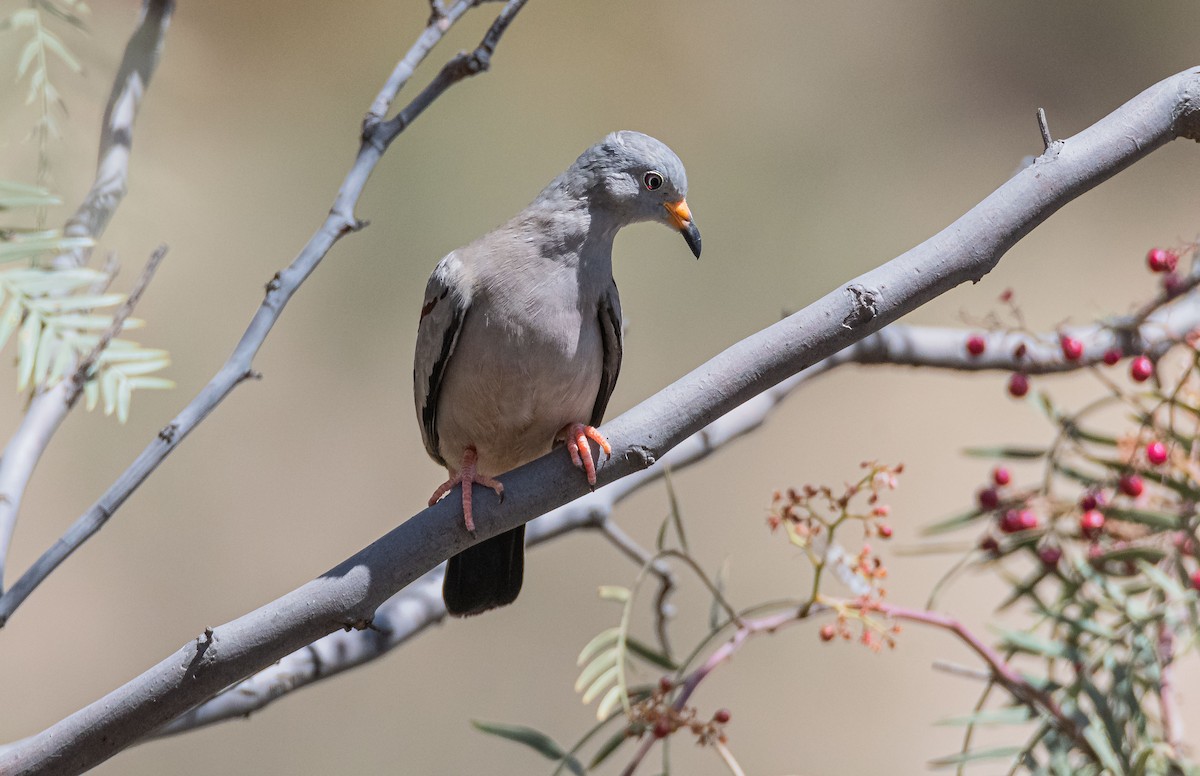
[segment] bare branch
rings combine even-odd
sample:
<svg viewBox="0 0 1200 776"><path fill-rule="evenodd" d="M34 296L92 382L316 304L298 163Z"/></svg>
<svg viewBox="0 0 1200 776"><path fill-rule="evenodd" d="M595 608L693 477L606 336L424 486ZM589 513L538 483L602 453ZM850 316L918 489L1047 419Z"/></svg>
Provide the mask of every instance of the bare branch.
<svg viewBox="0 0 1200 776"><path fill-rule="evenodd" d="M138 26L128 42L122 63L114 82L102 124L96 180L76 212L66 223L64 231L68 236L99 238L125 194L134 122L143 96L158 59L174 5L174 0L145 0ZM0 588L22 498L37 462L69 411L71 386L64 381L34 397L21 423L0 456ZM79 267L87 261L91 247L59 255L53 262L55 267Z"/></svg>
<svg viewBox="0 0 1200 776"><path fill-rule="evenodd" d="M127 498L204 418L208 416L242 381L255 374L251 363L290 299L340 238L363 227L353 213L367 179L393 139L433 100L465 75L448 80L441 75L404 110L412 116L400 125L378 125L365 133L355 162L344 180L328 217L289 266L277 273L267 285L265 297L231 356L198 395L160 432L109 489L18 579L11 589L0 598L0 626L5 625L12 614L49 574L106 523ZM527 0L509 0L473 55L483 63L483 70L501 34ZM416 65L445 34L440 24L427 28L405 58ZM8 493L0 488L0 497Z"/></svg>
<svg viewBox="0 0 1200 776"><path fill-rule="evenodd" d="M75 213L65 224L64 233L71 237L97 237L103 233L110 219L126 193L134 123L149 83L157 64L175 5L174 0L144 0L138 26L129 40L108 101L102 123L96 177L92 187ZM77 267L86 264L91 248L84 248L56 257L55 267Z"/></svg>
<svg viewBox="0 0 1200 776"><path fill-rule="evenodd" d="M646 468L690 435L793 374L828 357L963 282L980 279L995 266L1004 252L1061 206L1177 137L1200 138L1200 68L1161 81L1082 133L1058 143L944 231L910 251L827 295L803 310L739 342L603 428L615 452L598 473L603 485ZM0 772L31 774L52 761L59 772L74 773L100 762L229 685L349 623L369 621L381 603L455 553L516 526L584 494L585 486L565 456L551 454L504 476L508 498L501 504L482 504L474 537L463 530L459 508L445 500L423 511L322 576L251 613L212 630L136 678L0 757Z"/></svg>

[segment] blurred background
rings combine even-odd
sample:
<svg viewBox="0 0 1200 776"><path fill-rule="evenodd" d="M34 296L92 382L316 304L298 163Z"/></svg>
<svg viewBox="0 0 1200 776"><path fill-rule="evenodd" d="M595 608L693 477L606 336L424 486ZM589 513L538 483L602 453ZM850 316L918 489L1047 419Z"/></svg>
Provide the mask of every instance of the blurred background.
<svg viewBox="0 0 1200 776"><path fill-rule="evenodd" d="M316 576L419 510L445 473L425 457L411 403L411 356L424 280L439 257L510 217L586 147L614 128L641 129L669 143L688 165L691 206L704 236L704 259L696 263L676 233L644 225L627 230L616 243L615 271L629 325L625 362L609 416L614 417L731 344L934 234L1009 177L1041 145L1034 109L1045 107L1055 137L1071 136L1160 79L1196 64L1196 3L715 2L532 0L502 42L490 73L455 87L398 140L374 174L357 212L371 227L340 242L293 301L255 363L265 379L242 385L126 504L107 527L39 588L0 635L0 739L27 737L145 670L204 628L233 619ZM212 0L180 3L136 130L129 194L99 247L122 260L124 291L158 242L172 249L137 312L150 323L135 339L171 350L176 391L136 394L129 424L77 410L57 436L27 493L6 583L33 560L87 507L223 363L262 297L262 287L319 226L355 153L362 114L429 16L423 0L332 3ZM596 594L598 584L630 584L637 570L596 535L579 533L531 551L522 598L504 611L432 629L382 661L293 695L250 718L127 750L96 771L107 774L308 773L549 773L546 762L528 750L472 731L469 718L534 725L568 745L591 724L593 712L572 691L579 648L618 617ZM1003 377L847 367L801 389L761 431L675 477L694 552L710 570L729 560L731 600L743 606L807 589L806 563L764 524L773 488L856 478L860 460L903 461L907 468L894 500L890 600L918 606L956 556L903 556L922 526L967 507L989 464L961 455L967 445L1046 442L1051 432L1031 405L1007 398ZM750 644L694 697L703 712L731 708L730 746L749 774L924 773L929 759L957 750L960 731L933 722L971 709L978 686L931 670L934 659L974 663L946 634L908 627L895 651L877 655L855 644L822 645L811 622ZM997 308L1000 292L1012 287L1031 325L1042 330L1128 309L1155 288L1142 263L1147 247L1190 239L1197 233L1196 147L1177 141L1064 209L1014 248L981 284L957 289L912 315L913 322L953 326ZM139 4L93 0L89 36L59 28L87 74L56 73L70 115L53 153L53 187L67 204L49 215L60 224L90 185L100 116ZM19 86L0 90L0 178L33 181L36 149L21 141L36 118ZM944 607L983 631L1004 591L991 577L968 576L942 599ZM499 4L470 13L401 95L409 99L452 53L475 45ZM649 544L668 507L661 484L626 502L615 517ZM673 773L724 773L715 755L677 740ZM681 646L707 618L707 598L694 589L678 596ZM1095 384L1084 377L1036 381L1064 403L1094 394ZM0 406L0 432L15 428L25 400L14 392ZM0 35L0 72L16 72L17 37ZM1193 731L1200 722L1200 695L1183 680L1183 708Z"/></svg>

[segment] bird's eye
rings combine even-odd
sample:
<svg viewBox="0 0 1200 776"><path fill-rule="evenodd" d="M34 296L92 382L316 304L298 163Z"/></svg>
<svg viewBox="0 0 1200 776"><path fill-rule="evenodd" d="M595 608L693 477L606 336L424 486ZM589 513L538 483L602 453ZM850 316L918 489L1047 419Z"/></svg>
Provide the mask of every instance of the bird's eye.
<svg viewBox="0 0 1200 776"><path fill-rule="evenodd" d="M643 182L647 190L652 191L659 189L663 185L664 181L662 174L656 171L648 171L643 176Z"/></svg>

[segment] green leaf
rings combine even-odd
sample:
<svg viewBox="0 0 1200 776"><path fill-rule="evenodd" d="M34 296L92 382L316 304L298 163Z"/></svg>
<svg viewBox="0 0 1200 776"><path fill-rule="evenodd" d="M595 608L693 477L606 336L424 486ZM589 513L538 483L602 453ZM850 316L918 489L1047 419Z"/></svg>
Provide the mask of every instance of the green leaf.
<svg viewBox="0 0 1200 776"><path fill-rule="evenodd" d="M1115 752L1112 748L1108 738L1096 725L1090 724L1082 730L1084 737L1089 743L1104 767L1113 774L1125 773Z"/></svg>
<svg viewBox="0 0 1200 776"><path fill-rule="evenodd" d="M1034 718L1033 712L1026 706L1013 706L1008 708L983 710L972 714L939 720L935 724L941 726L977 726L1022 724Z"/></svg>
<svg viewBox="0 0 1200 776"><path fill-rule="evenodd" d="M125 295L117 293L94 294L65 297L31 299L30 306L42 312L72 321L75 319L63 314L114 306L125 300ZM113 320L111 315L99 315L97 316L75 316L85 321L90 318L103 319L107 322L102 326L86 326L79 323L66 322L60 325L67 326L74 326L78 328L107 328Z"/></svg>
<svg viewBox="0 0 1200 776"><path fill-rule="evenodd" d="M631 591L627 588L620 586L605 585L599 587L598 592L599 596L603 599L624 603L628 602L631 596Z"/></svg>
<svg viewBox="0 0 1200 776"><path fill-rule="evenodd" d="M117 383L120 378L119 373L110 370L103 373L100 379L101 395L104 402L104 411L105 415L112 415L116 408L117 394Z"/></svg>
<svg viewBox="0 0 1200 776"><path fill-rule="evenodd" d="M111 362L108 363L109 368L120 373L124 377L131 377L150 373L161 370L171 363L169 359L161 358L156 360L142 361L136 361L128 360L115 363Z"/></svg>
<svg viewBox="0 0 1200 776"><path fill-rule="evenodd" d="M664 468L664 481L668 497L669 505L669 516L680 543L680 547L685 553L689 552L688 543L682 520L676 492L674 488L669 468Z"/></svg>
<svg viewBox="0 0 1200 776"><path fill-rule="evenodd" d="M46 207L61 204L61 199L41 187L9 181L0 181L0 210L6 210L36 207Z"/></svg>
<svg viewBox="0 0 1200 776"><path fill-rule="evenodd" d="M1005 459L1028 460L1039 459L1045 456L1047 451L1042 448L1031 448L1004 446L998 447L975 447L964 449L964 454L970 457L975 457L993 459Z"/></svg>
<svg viewBox="0 0 1200 776"><path fill-rule="evenodd" d="M41 317L30 311L21 327L18 336L18 391L23 391L30 385L34 369L41 326Z"/></svg>
<svg viewBox="0 0 1200 776"><path fill-rule="evenodd" d="M23 77L27 71L29 66L37 56L41 48L39 40L33 37L26 45L18 62L17 73L16 79L19 80Z"/></svg>
<svg viewBox="0 0 1200 776"><path fill-rule="evenodd" d="M588 765L589 768L595 768L599 766L625 742L630 739L623 727L609 737L597 751Z"/></svg>
<svg viewBox="0 0 1200 776"><path fill-rule="evenodd" d="M117 408L117 415L119 423L123 424L127 423L132 393L132 388L128 380L121 380L118 385Z"/></svg>
<svg viewBox="0 0 1200 776"><path fill-rule="evenodd" d="M45 253L62 253L67 251L91 246L94 242L89 238L68 238L56 236L52 237L25 238L0 241L0 262L13 261L23 259L29 259Z"/></svg>
<svg viewBox="0 0 1200 776"><path fill-rule="evenodd" d="M1074 662L1080 659L1078 651L1066 644L1046 640L1027 632L1002 629L996 629L1000 635L1004 646L1023 652L1050 658L1068 659Z"/></svg>
<svg viewBox="0 0 1200 776"><path fill-rule="evenodd" d="M98 403L100 396L100 386L99 382L93 379L86 382L84 386L85 408L89 412L94 410Z"/></svg>
<svg viewBox="0 0 1200 776"><path fill-rule="evenodd" d="M612 644L616 643L620 635L620 629L616 626L603 631L591 639L588 643L581 651L577 659L577 665L581 666L589 661L602 650Z"/></svg>
<svg viewBox="0 0 1200 776"><path fill-rule="evenodd" d="M13 297L9 302L0 318L0 349L5 346L19 323L21 319L22 309L19 298Z"/></svg>
<svg viewBox="0 0 1200 776"><path fill-rule="evenodd" d="M626 646L628 650L650 663L654 665L669 671L674 671L680 667L667 656L643 643L631 637L627 637L626 642Z"/></svg>
<svg viewBox="0 0 1200 776"><path fill-rule="evenodd" d="M66 47L58 36L43 27L42 30L42 40L47 50L52 52L75 73L81 73L83 69L81 64Z"/></svg>
<svg viewBox="0 0 1200 776"><path fill-rule="evenodd" d="M949 532L970 524L986 514L986 513L979 509L974 509L968 512L960 514L925 527L921 531L922 535L929 536Z"/></svg>
<svg viewBox="0 0 1200 776"><path fill-rule="evenodd" d="M166 378L150 376L137 376L129 378L128 382L133 390L162 390L173 389L176 385L174 381Z"/></svg>
<svg viewBox="0 0 1200 776"><path fill-rule="evenodd" d="M957 753L930 761L929 765L933 768L945 768L991 760L1014 758L1024 751L1023 747L1011 746L1005 746L991 749Z"/></svg>
<svg viewBox="0 0 1200 776"><path fill-rule="evenodd" d="M579 693L592 684L596 678L606 671L615 667L619 654L615 649L602 652L586 666L577 679L574 685L574 692Z"/></svg>
<svg viewBox="0 0 1200 776"><path fill-rule="evenodd" d="M619 687L613 687L618 677L619 667L614 660L613 664L608 668L598 677L594 680L584 693L582 699L582 703L586 705L590 703L603 692L610 687L619 690Z"/></svg>
<svg viewBox="0 0 1200 776"><path fill-rule="evenodd" d="M1094 560L1100 563L1111 561L1141 561L1156 563L1166 557L1166 552L1159 548L1141 545L1133 545L1111 550L1100 555Z"/></svg>
<svg viewBox="0 0 1200 776"><path fill-rule="evenodd" d="M617 708L622 706L622 700L621 687L618 685L611 688L601 701L597 707L596 715L597 719L602 720L607 719Z"/></svg>
<svg viewBox="0 0 1200 776"><path fill-rule="evenodd" d="M477 720L472 720L471 725L481 732L522 744L534 750L548 759L557 762L564 762L569 770L577 776L586 776L586 769L549 736L533 728L482 722Z"/></svg>
<svg viewBox="0 0 1200 776"><path fill-rule="evenodd" d="M44 384L49 374L55 352L55 338L53 329L47 326L42 329L39 339L33 372L33 384L39 386Z"/></svg>
<svg viewBox="0 0 1200 776"><path fill-rule="evenodd" d="M1177 580L1163 572L1155 566L1139 559L1138 566L1143 575L1156 587L1163 591L1170 600L1179 600L1188 595Z"/></svg>
<svg viewBox="0 0 1200 776"><path fill-rule="evenodd" d="M1179 518L1175 516L1142 510L1105 507L1105 512L1109 517L1140 524L1160 530L1170 530L1182 527Z"/></svg>

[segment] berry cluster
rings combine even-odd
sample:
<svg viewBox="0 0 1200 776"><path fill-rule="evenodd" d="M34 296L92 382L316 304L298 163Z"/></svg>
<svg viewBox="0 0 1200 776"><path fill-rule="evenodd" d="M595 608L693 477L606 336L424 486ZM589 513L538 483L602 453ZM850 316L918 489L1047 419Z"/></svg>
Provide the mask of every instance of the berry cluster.
<svg viewBox="0 0 1200 776"><path fill-rule="evenodd" d="M694 735L698 745L727 744L727 737L723 727L731 721L731 712L724 708L719 709L707 720L701 719L696 709L689 707L678 709L669 701L675 685L671 678L664 676L650 695L632 707L629 723L625 730L626 737L641 738L648 730L655 739L663 739L685 728Z"/></svg>
<svg viewBox="0 0 1200 776"><path fill-rule="evenodd" d="M1160 248L1151 249L1146 256L1146 264L1151 271L1162 275L1162 302L1168 301L1191 287L1192 283L1187 282L1176 270L1182 255L1195 253L1196 246L1191 245L1184 252ZM1082 362L1086 360L1087 348L1082 340L1070 334L1060 333L1058 344L1064 362ZM999 299L1007 306L1011 316L1017 322L1015 327L1002 325L998 317L990 316L991 328L1011 332L1023 332L1033 337L1033 333L1025 330L1020 312L1013 300L1013 290L1006 290ZM1155 373L1155 364L1147 355L1139 354L1130 361L1129 375L1132 380L1139 383L1148 381ZM1007 384L1007 391L1013 398L1021 398L1027 395L1030 389L1029 373L1019 369L1010 375ZM976 331L965 339L965 350L970 358L982 357L989 347L987 335ZM1125 355L1119 348L1109 347L1100 356L1100 361L1109 366L1117 365ZM1013 358L1019 363L1027 357L1028 345L1023 342L1014 347Z"/></svg>

